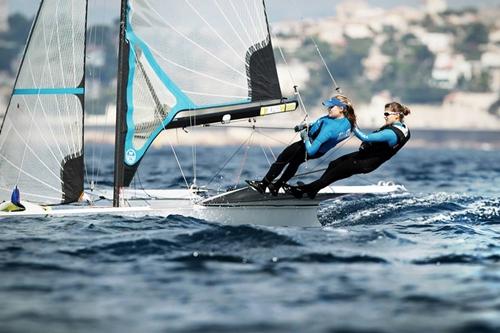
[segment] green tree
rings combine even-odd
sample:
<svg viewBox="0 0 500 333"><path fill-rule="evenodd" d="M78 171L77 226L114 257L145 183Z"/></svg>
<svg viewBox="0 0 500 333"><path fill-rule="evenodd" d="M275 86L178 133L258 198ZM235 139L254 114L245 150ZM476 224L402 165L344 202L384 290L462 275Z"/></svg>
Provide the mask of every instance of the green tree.
<svg viewBox="0 0 500 333"><path fill-rule="evenodd" d="M467 59L472 60L477 60L481 57L481 52L480 47L488 42L489 36L488 27L480 22L477 22L470 25L462 26L458 34L457 40L455 44L455 50L459 53L461 53L465 55Z"/></svg>
<svg viewBox="0 0 500 333"><path fill-rule="evenodd" d="M441 102L443 98L449 91L431 86L432 78L432 70L435 58L434 54L424 45L419 42L413 35L405 35L397 42L398 50L396 54L385 68L381 77L375 85L380 90L386 89L390 90L392 94L410 103L436 103Z"/></svg>
<svg viewBox="0 0 500 333"><path fill-rule="evenodd" d="M374 40L368 38L364 39L353 39L346 37L346 44L344 47L332 46L318 39L316 43L328 67L336 80L346 94L353 98L359 99L363 99L367 98L367 88L362 89L359 87L366 83L362 76L364 70L362 60L366 58ZM307 89L303 89L303 96L307 105L317 105L319 99L321 99L334 93L334 89L332 81L319 56L312 40L305 41L301 50L297 53L302 60L318 62L317 68L311 71L310 79L307 84Z"/></svg>

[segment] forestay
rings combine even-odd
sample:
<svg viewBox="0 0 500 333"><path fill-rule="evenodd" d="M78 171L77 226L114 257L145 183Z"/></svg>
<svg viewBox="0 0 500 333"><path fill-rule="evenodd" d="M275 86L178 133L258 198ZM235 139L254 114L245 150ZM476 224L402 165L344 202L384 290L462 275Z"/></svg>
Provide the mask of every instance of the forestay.
<svg viewBox="0 0 500 333"><path fill-rule="evenodd" d="M9 105L0 130L0 192L4 198L8 197L14 186L19 185L24 200L40 203L51 204L72 202L78 199L83 190L83 132L84 60L87 3L82 0L43 0L41 4L33 25Z"/></svg>
<svg viewBox="0 0 500 333"><path fill-rule="evenodd" d="M271 100L279 101L282 97L277 75L264 4L262 0L135 0L129 2L126 35L129 51L126 98L127 112L124 162L130 169L137 165L156 136L180 114L189 114L191 125L196 125L198 114L206 114L206 110L224 106L233 106L237 109L246 104ZM278 107L281 112L294 110L297 105ZM130 181L130 173L125 183Z"/></svg>

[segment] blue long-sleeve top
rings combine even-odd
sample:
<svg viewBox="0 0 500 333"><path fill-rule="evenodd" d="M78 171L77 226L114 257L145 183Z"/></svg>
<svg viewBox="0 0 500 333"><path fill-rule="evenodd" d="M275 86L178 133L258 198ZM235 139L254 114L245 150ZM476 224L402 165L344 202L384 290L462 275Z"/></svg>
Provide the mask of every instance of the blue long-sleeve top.
<svg viewBox="0 0 500 333"><path fill-rule="evenodd" d="M381 131L375 132L368 134L366 134L356 127L354 130L354 134L355 134L357 138L364 142L385 142L391 147L396 145L398 141L398 137L394 131L390 129L385 129ZM393 125L397 127L405 127L402 123L396 121Z"/></svg>
<svg viewBox="0 0 500 333"><path fill-rule="evenodd" d="M328 116L323 116L313 123L310 128L308 135L308 139L305 140L305 146L309 156L313 156L319 153L325 153L336 145L350 136L351 132L351 124L347 118L332 118Z"/></svg>

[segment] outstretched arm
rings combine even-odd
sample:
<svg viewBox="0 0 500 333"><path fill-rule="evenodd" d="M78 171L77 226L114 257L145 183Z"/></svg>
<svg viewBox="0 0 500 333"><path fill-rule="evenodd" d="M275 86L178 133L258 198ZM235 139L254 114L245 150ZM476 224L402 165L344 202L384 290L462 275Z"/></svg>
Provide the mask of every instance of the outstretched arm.
<svg viewBox="0 0 500 333"><path fill-rule="evenodd" d="M364 142L385 142L392 146L396 144L398 139L396 135L393 131L389 129L385 129L379 132L369 133L371 134L366 134L356 127L354 130L354 134L355 134L357 138Z"/></svg>

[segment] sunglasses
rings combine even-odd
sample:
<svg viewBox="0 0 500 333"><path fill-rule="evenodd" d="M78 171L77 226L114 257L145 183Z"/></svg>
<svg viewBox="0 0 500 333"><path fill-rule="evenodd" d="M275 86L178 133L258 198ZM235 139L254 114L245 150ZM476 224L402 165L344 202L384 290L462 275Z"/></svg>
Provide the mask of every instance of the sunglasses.
<svg viewBox="0 0 500 333"><path fill-rule="evenodd" d="M384 116L387 117L391 115L399 115L399 113L397 112L384 112Z"/></svg>

